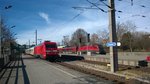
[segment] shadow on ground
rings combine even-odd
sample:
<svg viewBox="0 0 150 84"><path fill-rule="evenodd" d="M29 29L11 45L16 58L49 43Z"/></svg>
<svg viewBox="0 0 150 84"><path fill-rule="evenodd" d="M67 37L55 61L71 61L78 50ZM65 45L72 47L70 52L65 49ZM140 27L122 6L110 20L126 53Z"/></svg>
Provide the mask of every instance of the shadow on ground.
<svg viewBox="0 0 150 84"><path fill-rule="evenodd" d="M60 60L64 62L75 61L80 60L84 60L84 57L82 56L78 56L66 55L62 55L60 59L62 59Z"/></svg>
<svg viewBox="0 0 150 84"><path fill-rule="evenodd" d="M30 84L30 83L27 72L26 71L26 65L25 65L23 60L21 56L19 56L14 60L9 62L0 72L0 84L20 84L18 83L19 79L23 78L21 79L23 79L22 84ZM23 75L20 75L21 74Z"/></svg>

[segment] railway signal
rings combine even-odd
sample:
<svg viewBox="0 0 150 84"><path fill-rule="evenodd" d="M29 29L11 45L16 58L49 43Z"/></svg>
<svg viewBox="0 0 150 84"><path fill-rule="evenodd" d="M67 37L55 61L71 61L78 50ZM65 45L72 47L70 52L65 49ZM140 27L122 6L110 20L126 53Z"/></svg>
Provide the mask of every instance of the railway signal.
<svg viewBox="0 0 150 84"><path fill-rule="evenodd" d="M82 43L82 40L83 39L79 38L79 42Z"/></svg>
<svg viewBox="0 0 150 84"><path fill-rule="evenodd" d="M88 42L90 42L90 34L88 32L87 36L88 40L87 38Z"/></svg>

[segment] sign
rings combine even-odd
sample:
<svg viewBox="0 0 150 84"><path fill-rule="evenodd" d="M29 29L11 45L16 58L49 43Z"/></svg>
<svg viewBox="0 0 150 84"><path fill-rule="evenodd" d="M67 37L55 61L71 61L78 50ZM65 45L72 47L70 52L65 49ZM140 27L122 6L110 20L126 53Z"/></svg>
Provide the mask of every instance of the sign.
<svg viewBox="0 0 150 84"><path fill-rule="evenodd" d="M117 42L117 46L121 46L121 43L119 42Z"/></svg>
<svg viewBox="0 0 150 84"><path fill-rule="evenodd" d="M107 45L105 46L109 47L116 46L116 42L109 42L105 44Z"/></svg>

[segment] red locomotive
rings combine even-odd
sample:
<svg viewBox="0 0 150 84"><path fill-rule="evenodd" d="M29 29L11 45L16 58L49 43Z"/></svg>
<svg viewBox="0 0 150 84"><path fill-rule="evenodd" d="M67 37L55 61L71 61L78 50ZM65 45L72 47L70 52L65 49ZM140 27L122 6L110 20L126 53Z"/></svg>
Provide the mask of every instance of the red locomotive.
<svg viewBox="0 0 150 84"><path fill-rule="evenodd" d="M44 41L44 42L38 45L33 48L27 49L26 52L28 54L35 55L33 56L39 57L43 59L54 60L58 58L59 58L59 52L58 51L56 42Z"/></svg>

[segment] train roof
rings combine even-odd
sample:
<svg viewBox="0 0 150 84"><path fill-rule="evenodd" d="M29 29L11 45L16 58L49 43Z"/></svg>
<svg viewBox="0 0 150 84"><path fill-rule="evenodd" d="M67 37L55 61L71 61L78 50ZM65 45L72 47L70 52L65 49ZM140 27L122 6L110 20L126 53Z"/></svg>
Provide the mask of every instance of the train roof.
<svg viewBox="0 0 150 84"><path fill-rule="evenodd" d="M27 49L25 50L28 50L35 49L33 48L35 47L31 47Z"/></svg>
<svg viewBox="0 0 150 84"><path fill-rule="evenodd" d="M43 44L48 44L46 43L51 44L56 44L56 42L46 41L45 41L33 47L40 46Z"/></svg>
<svg viewBox="0 0 150 84"><path fill-rule="evenodd" d="M55 43L57 42L45 41L42 43Z"/></svg>

